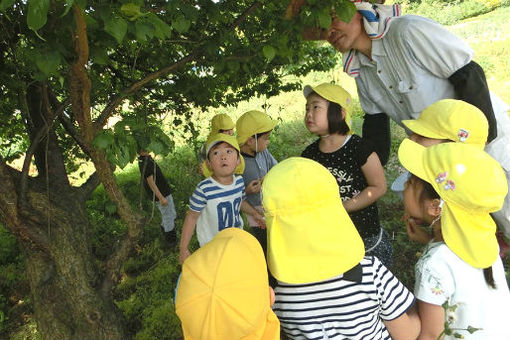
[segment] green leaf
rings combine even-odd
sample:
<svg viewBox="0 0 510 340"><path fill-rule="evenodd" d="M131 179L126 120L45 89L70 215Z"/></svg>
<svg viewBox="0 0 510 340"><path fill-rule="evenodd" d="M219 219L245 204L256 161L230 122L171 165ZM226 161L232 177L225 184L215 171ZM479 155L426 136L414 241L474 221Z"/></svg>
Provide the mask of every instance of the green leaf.
<svg viewBox="0 0 510 340"><path fill-rule="evenodd" d="M154 26L153 26L148 23L140 21L135 22L135 34L138 41L145 42L151 39L154 35L155 30Z"/></svg>
<svg viewBox="0 0 510 340"><path fill-rule="evenodd" d="M270 62L274 57L276 53L276 52L275 48L270 45L265 45L263 48L263 53L268 62Z"/></svg>
<svg viewBox="0 0 510 340"><path fill-rule="evenodd" d="M66 0L65 9L64 13L60 16L62 17L66 16L74 4L74 0Z"/></svg>
<svg viewBox="0 0 510 340"><path fill-rule="evenodd" d="M331 17L329 9L326 9L326 10L319 13L318 20L319 25L321 28L328 29L331 25L332 20Z"/></svg>
<svg viewBox="0 0 510 340"><path fill-rule="evenodd" d="M342 21L349 23L356 12L357 10L355 6L352 2L348 1L343 1L338 4L335 9L337 17Z"/></svg>
<svg viewBox="0 0 510 340"><path fill-rule="evenodd" d="M28 5L27 23L29 28L35 31L41 28L46 24L47 20L47 16L49 8L50 2L49 0L29 0Z"/></svg>
<svg viewBox="0 0 510 340"><path fill-rule="evenodd" d="M38 69L42 71L47 77L51 75L56 73L57 69L60 64L61 60L60 54L57 51L53 50L44 53L37 57L36 62Z"/></svg>
<svg viewBox="0 0 510 340"><path fill-rule="evenodd" d="M127 20L133 21L140 17L144 15L140 10L140 5L139 5L132 3L126 3L121 6L120 10L123 15L129 19Z"/></svg>
<svg viewBox="0 0 510 340"><path fill-rule="evenodd" d="M109 62L109 57L105 48L97 47L93 48L91 48L90 56L93 63L101 65L107 65Z"/></svg>
<svg viewBox="0 0 510 340"><path fill-rule="evenodd" d="M189 28L191 23L189 20L182 16L179 16L176 20L172 22L172 27L177 31L180 33L184 33L188 31Z"/></svg>
<svg viewBox="0 0 510 340"><path fill-rule="evenodd" d="M107 130L103 130L96 136L93 142L94 146L101 149L105 149L109 146L114 143L114 137L111 131Z"/></svg>
<svg viewBox="0 0 510 340"><path fill-rule="evenodd" d="M0 3L0 11L3 12L8 8L12 6L16 0L1 0Z"/></svg>
<svg viewBox="0 0 510 340"><path fill-rule="evenodd" d="M171 27L154 14L152 14L148 16L148 20L154 27L154 36L160 39L164 39L171 36Z"/></svg>
<svg viewBox="0 0 510 340"><path fill-rule="evenodd" d="M111 35L117 40L118 44L121 44L123 39L126 34L127 30L127 23L124 19L116 17L111 17L110 19L105 22L105 31L109 33Z"/></svg>

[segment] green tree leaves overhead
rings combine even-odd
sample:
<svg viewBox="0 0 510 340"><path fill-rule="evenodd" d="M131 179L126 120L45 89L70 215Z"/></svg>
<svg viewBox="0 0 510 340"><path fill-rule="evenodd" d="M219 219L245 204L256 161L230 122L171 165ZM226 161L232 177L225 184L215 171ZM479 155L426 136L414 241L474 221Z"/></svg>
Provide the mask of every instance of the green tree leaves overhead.
<svg viewBox="0 0 510 340"><path fill-rule="evenodd" d="M41 28L46 24L48 11L49 10L50 0L31 0L28 2L28 6L27 23L29 28L35 31L39 30Z"/></svg>

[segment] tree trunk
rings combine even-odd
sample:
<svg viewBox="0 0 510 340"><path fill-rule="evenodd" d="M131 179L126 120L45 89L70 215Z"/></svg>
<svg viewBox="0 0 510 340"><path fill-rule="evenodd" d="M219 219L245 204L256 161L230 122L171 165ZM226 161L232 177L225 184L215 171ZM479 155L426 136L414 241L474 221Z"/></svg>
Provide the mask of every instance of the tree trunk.
<svg viewBox="0 0 510 340"><path fill-rule="evenodd" d="M124 339L121 318L110 297L104 298L98 291L99 276L86 236L90 226L85 215L84 208L72 203L72 197L58 197L59 202L52 205L51 210L46 207L45 211L51 211L50 222L34 220L31 215L25 218L32 221L27 228L35 228L46 229L49 241L49 254L22 245L26 261L27 272L33 300L38 329L45 339ZM32 206L44 206L45 197L41 194L31 195Z"/></svg>
<svg viewBox="0 0 510 340"><path fill-rule="evenodd" d="M14 185L11 176L7 183L5 173L12 172L6 166L0 166L2 173L0 177L0 194L2 198L0 202L0 220L16 235L25 258L27 278L30 286L38 330L44 339L125 339L122 318L111 297L102 297L99 291L100 276L89 246L88 237L90 226L85 213L84 204L72 197L65 190L53 190L49 202L47 193L30 190L27 196L29 209L6 209L5 201L15 198ZM43 237L32 237L34 233ZM60 191L59 195L54 194Z"/></svg>

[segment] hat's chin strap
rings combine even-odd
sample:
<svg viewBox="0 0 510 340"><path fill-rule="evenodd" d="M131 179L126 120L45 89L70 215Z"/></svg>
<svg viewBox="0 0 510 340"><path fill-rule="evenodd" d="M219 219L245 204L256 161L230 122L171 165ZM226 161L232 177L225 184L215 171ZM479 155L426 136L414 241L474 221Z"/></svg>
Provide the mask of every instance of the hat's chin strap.
<svg viewBox="0 0 510 340"><path fill-rule="evenodd" d="M440 199L439 207L441 210L440 214L430 223L429 228L432 228L435 223L441 218L442 212L442 208L444 204L444 200L442 199Z"/></svg>

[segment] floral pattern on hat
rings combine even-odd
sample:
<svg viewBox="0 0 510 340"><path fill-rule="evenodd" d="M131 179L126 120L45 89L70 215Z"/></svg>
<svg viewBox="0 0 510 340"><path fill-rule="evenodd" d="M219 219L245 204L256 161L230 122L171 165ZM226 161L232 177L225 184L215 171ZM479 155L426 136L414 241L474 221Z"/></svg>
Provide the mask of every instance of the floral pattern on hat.
<svg viewBox="0 0 510 340"><path fill-rule="evenodd" d="M469 136L469 131L461 128L458 133L459 141L461 142L465 142Z"/></svg>

